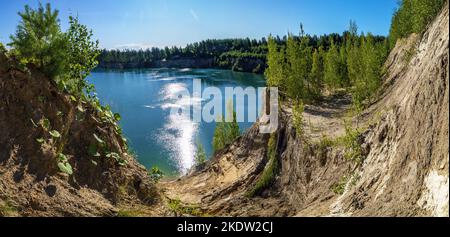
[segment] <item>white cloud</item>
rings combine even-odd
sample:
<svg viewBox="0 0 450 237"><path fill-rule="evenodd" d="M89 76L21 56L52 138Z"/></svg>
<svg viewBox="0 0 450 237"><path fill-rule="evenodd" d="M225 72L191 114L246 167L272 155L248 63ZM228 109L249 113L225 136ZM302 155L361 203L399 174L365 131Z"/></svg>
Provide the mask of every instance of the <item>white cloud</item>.
<svg viewBox="0 0 450 237"><path fill-rule="evenodd" d="M129 43L131 44L127 44L117 45L115 46L111 49L122 50L129 50L150 49L153 47L159 47L154 45L149 44L139 43Z"/></svg>
<svg viewBox="0 0 450 237"><path fill-rule="evenodd" d="M198 21L199 21L199 18L196 12L192 9L190 9L190 13L195 20Z"/></svg>

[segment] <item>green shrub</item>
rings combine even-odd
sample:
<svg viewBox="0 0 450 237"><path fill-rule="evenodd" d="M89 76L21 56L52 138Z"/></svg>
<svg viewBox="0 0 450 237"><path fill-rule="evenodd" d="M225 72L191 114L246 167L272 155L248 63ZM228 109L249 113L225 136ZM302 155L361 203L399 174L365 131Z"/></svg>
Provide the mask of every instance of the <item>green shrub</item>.
<svg viewBox="0 0 450 237"><path fill-rule="evenodd" d="M201 216L205 216L205 214L201 211L199 207L195 205L189 205L182 203L180 199L169 199L168 204L169 209L173 212L178 216L182 215Z"/></svg>
<svg viewBox="0 0 450 237"><path fill-rule="evenodd" d="M257 195L258 195L272 184L275 179L277 173L279 169L279 163L278 163L276 147L277 143L277 137L276 133L272 133L268 143L268 150L267 154L268 158L268 162L265 167L262 174L257 181L254 187L249 191L246 194L247 197L253 197Z"/></svg>
<svg viewBox="0 0 450 237"><path fill-rule="evenodd" d="M302 100L300 100L296 102L292 110L293 120L293 126L296 130L297 134L301 136L303 133L303 119L304 105Z"/></svg>
<svg viewBox="0 0 450 237"><path fill-rule="evenodd" d="M216 123L216 127L214 132L213 143L212 141L213 145L214 152L216 152L224 148L228 145L232 143L234 140L240 136L240 129L238 123L237 124L236 114L233 110L231 105L227 105L228 109L228 111L232 111L233 115L233 121L231 122L226 122L224 118L222 116L222 121Z"/></svg>
<svg viewBox="0 0 450 237"><path fill-rule="evenodd" d="M345 153L344 155L346 159L354 161L358 163L358 164L362 162L364 158L362 152L361 143L360 145L359 139L361 135L361 131L358 129L353 129L350 124L346 124L345 127L346 134L342 137L338 138L338 142L339 142L345 146Z"/></svg>
<svg viewBox="0 0 450 237"><path fill-rule="evenodd" d="M152 168L148 173L150 178L155 182L159 182L164 176L164 172L157 167L152 167Z"/></svg>
<svg viewBox="0 0 450 237"><path fill-rule="evenodd" d="M340 180L340 181L331 187L332 191L336 194L341 195L345 192L345 188L349 179L345 174Z"/></svg>
<svg viewBox="0 0 450 237"><path fill-rule="evenodd" d="M195 164L196 165L198 166L204 164L206 162L207 158L205 151L202 144L199 142L197 142L197 151L194 158Z"/></svg>

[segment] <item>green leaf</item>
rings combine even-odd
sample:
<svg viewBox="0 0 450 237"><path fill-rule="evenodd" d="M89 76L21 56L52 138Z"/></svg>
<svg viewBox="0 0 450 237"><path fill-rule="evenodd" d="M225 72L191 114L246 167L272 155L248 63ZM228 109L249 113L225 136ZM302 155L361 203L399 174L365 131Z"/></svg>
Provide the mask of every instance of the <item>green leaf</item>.
<svg viewBox="0 0 450 237"><path fill-rule="evenodd" d="M44 143L44 139L42 138L37 138L36 141L41 144Z"/></svg>
<svg viewBox="0 0 450 237"><path fill-rule="evenodd" d="M47 119L45 118L40 121L42 127L46 130L48 130L50 126L50 121Z"/></svg>
<svg viewBox="0 0 450 237"><path fill-rule="evenodd" d="M96 166L99 164L95 161L93 160L92 160L91 159L91 163Z"/></svg>
<svg viewBox="0 0 450 237"><path fill-rule="evenodd" d="M61 136L61 135L58 131L54 130L53 130L49 132L52 137L56 138L60 138Z"/></svg>
<svg viewBox="0 0 450 237"><path fill-rule="evenodd" d="M59 162L58 165L58 169L59 167L60 171L69 175L72 175L73 174L73 170L70 164L68 163Z"/></svg>
<svg viewBox="0 0 450 237"><path fill-rule="evenodd" d="M61 153L59 153L58 156L58 160L61 162L66 162L67 160L67 159L66 155L65 155Z"/></svg>
<svg viewBox="0 0 450 237"><path fill-rule="evenodd" d="M73 102L76 102L77 100L75 96L71 95L70 98Z"/></svg>
<svg viewBox="0 0 450 237"><path fill-rule="evenodd" d="M120 121L121 119L121 117L119 113L116 113L115 112L114 117L116 121Z"/></svg>

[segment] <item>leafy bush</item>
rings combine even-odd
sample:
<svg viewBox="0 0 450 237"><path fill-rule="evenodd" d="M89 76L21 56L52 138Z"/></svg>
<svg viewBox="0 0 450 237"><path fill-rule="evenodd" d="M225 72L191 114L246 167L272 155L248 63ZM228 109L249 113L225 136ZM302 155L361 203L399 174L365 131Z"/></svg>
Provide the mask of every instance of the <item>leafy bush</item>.
<svg viewBox="0 0 450 237"><path fill-rule="evenodd" d="M336 194L341 195L345 192L345 188L349 180L349 178L348 177L344 175L340 180L340 181L331 187L332 191Z"/></svg>
<svg viewBox="0 0 450 237"><path fill-rule="evenodd" d="M232 108L232 106L228 105L228 110L233 112L233 118L232 122L226 122L224 117L223 116L221 122L216 122L216 127L214 133L213 142L213 146L214 152L216 152L224 148L228 145L232 143L234 140L240 136L240 130L239 126L237 122L236 115Z"/></svg>
<svg viewBox="0 0 450 237"><path fill-rule="evenodd" d="M155 182L159 182L164 176L163 170L162 172L158 167L154 167L148 172L150 173L148 173L151 179Z"/></svg>
<svg viewBox="0 0 450 237"><path fill-rule="evenodd" d="M197 142L197 151L194 158L195 164L196 165L198 166L204 164L206 162L207 158L205 151L202 144L199 142Z"/></svg>
<svg viewBox="0 0 450 237"><path fill-rule="evenodd" d="M201 211L199 207L195 205L191 205L183 204L180 199L169 199L168 204L169 209L177 215L182 215L201 216L205 216L205 214Z"/></svg>
<svg viewBox="0 0 450 237"><path fill-rule="evenodd" d="M338 138L338 142L344 145L346 150L344 155L346 159L348 159L357 162L358 164L362 162L364 157L363 157L361 145L359 141L359 139L361 135L361 130L352 128L349 124L345 124L345 128L346 134L342 137Z"/></svg>
<svg viewBox="0 0 450 237"><path fill-rule="evenodd" d="M300 99L294 106L292 110L293 118L293 125L296 130L297 134L302 135L303 133L303 119L304 105L302 101Z"/></svg>

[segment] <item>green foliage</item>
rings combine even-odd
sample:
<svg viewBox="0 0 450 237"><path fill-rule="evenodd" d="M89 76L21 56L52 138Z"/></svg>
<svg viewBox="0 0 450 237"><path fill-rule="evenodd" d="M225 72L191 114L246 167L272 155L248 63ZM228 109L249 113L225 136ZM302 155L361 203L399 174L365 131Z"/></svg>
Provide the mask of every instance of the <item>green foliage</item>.
<svg viewBox="0 0 450 237"><path fill-rule="evenodd" d="M344 175L340 180L340 181L331 187L332 191L336 194L341 195L345 192L345 188L350 178Z"/></svg>
<svg viewBox="0 0 450 237"><path fill-rule="evenodd" d="M332 41L331 47L326 54L325 59L324 76L324 80L329 88L332 89L344 87L348 85L346 79L346 64L343 58L344 50L337 45Z"/></svg>
<svg viewBox="0 0 450 237"><path fill-rule="evenodd" d="M302 135L303 133L303 118L304 106L303 101L299 100L300 101L297 101L292 110L293 120L293 125L296 130L297 134Z"/></svg>
<svg viewBox="0 0 450 237"><path fill-rule="evenodd" d="M268 158L268 162L265 167L262 174L257 181L255 185L251 190L246 193L246 196L251 197L258 195L272 184L275 179L277 173L279 169L279 165L277 157L277 137L276 133L272 133L270 137L268 144L268 150L267 154Z"/></svg>
<svg viewBox="0 0 450 237"><path fill-rule="evenodd" d="M238 123L237 124L236 114L233 110L231 106L231 109L229 104L227 107L228 111L232 111L233 115L233 117L232 122L227 122L226 123L225 118L222 117L221 121L216 123L216 127L214 132L213 143L212 141L213 145L214 152L216 152L224 148L228 145L232 143L234 140L240 136L240 129Z"/></svg>
<svg viewBox="0 0 450 237"><path fill-rule="evenodd" d="M317 145L319 151L323 151L327 148L337 146L341 146L345 149L344 154L344 158L355 162L360 165L364 158L363 151L360 142L361 134L361 130L357 128L352 128L350 124L346 122L345 127L345 133L343 136L335 138L336 139L331 139L325 135L321 138Z"/></svg>
<svg viewBox="0 0 450 237"><path fill-rule="evenodd" d="M312 63L310 76L311 86L311 91L312 97L316 98L320 96L322 91L324 76L324 54L323 47L319 47L318 49L314 49L314 51L312 57Z"/></svg>
<svg viewBox="0 0 450 237"><path fill-rule="evenodd" d="M72 175L73 173L72 167L69 163L67 158L65 154L60 153L59 155L58 153L58 161L57 165L61 172L65 173L69 175Z"/></svg>
<svg viewBox="0 0 450 237"><path fill-rule="evenodd" d="M364 157L363 157L361 145L359 139L360 141L361 132L360 130L356 128L357 129L352 128L350 124L346 124L345 127L345 132L346 132L344 136L337 139L339 143L344 145L346 150L344 155L346 159L354 161L359 164L363 161Z"/></svg>
<svg viewBox="0 0 450 237"><path fill-rule="evenodd" d="M86 26L79 24L78 18L69 17L69 29L65 33L61 31L58 16L58 10L52 10L50 4L43 5L39 3L39 7L35 10L26 5L24 11L19 13L21 21L17 28L15 35L11 36L11 41L12 53L20 60L24 63L31 63L48 76L56 81L61 88L66 90L75 95L80 96L87 85L85 79L93 68L97 65L96 59L99 53L98 48L98 42L92 40L92 32L88 30Z"/></svg>
<svg viewBox="0 0 450 237"><path fill-rule="evenodd" d="M387 56L387 42L375 42L373 35L369 34L365 37L363 37L359 40L355 38L351 46L348 50L349 57L347 59L348 74L352 85L352 90L353 104L358 111L363 108L363 103L366 99L370 99L380 87L383 68L383 64Z"/></svg>
<svg viewBox="0 0 450 237"><path fill-rule="evenodd" d="M161 170L157 167L152 167L152 168L148 173L151 179L155 182L159 182L164 176L164 174L162 170Z"/></svg>
<svg viewBox="0 0 450 237"><path fill-rule="evenodd" d="M267 79L267 85L273 87L277 87L285 89L284 86L287 74L286 70L285 55L285 51L283 47L279 47L277 43L273 37L269 35L268 46L268 50L267 61L268 67L265 72L265 75Z"/></svg>
<svg viewBox="0 0 450 237"><path fill-rule="evenodd" d="M96 157L100 157L101 155L98 150L98 148L97 144L90 144L88 148L88 154L91 156Z"/></svg>
<svg viewBox="0 0 450 237"><path fill-rule="evenodd" d="M57 130L53 130L48 133L54 138L60 138L61 136L61 135Z"/></svg>
<svg viewBox="0 0 450 237"><path fill-rule="evenodd" d="M37 138L36 141L40 144L42 144L46 141L42 138Z"/></svg>
<svg viewBox="0 0 450 237"><path fill-rule="evenodd" d="M117 216L118 217L138 217L143 215L145 213L143 213L139 210L134 210L122 209L118 211Z"/></svg>
<svg viewBox="0 0 450 237"><path fill-rule="evenodd" d="M195 164L196 166L201 165L205 163L207 159L207 157L204 149L202 144L199 142L197 142L197 151L194 158Z"/></svg>
<svg viewBox="0 0 450 237"><path fill-rule="evenodd" d="M68 46L65 34L61 32L58 17L58 11L52 10L49 3L45 7L40 3L37 10L32 9L27 5L25 6L25 10L19 13L21 20L17 28L15 35L10 37L11 41L12 53L24 63L33 63L43 72L50 77L54 79L63 74L67 69L68 62L67 53Z"/></svg>
<svg viewBox="0 0 450 237"><path fill-rule="evenodd" d="M9 199L4 200L0 199L0 217L9 217L18 216L19 209L17 204L13 201L8 198Z"/></svg>
<svg viewBox="0 0 450 237"><path fill-rule="evenodd" d="M211 66L239 71L254 72L259 73L264 71L265 67L265 55L267 51L266 39L254 40L246 38L244 39L211 39L189 44L185 47L178 47L154 48L143 50L103 50L98 58L100 68L143 68L153 66L155 62L162 60L173 60L186 58L191 59L211 59Z"/></svg>
<svg viewBox="0 0 450 237"><path fill-rule="evenodd" d="M319 151L325 151L327 148L332 147L335 145L336 145L336 141L323 134L321 139L319 141L317 145Z"/></svg>
<svg viewBox="0 0 450 237"><path fill-rule="evenodd" d="M69 17L69 29L65 32L61 32L58 16L58 11L51 9L50 4L40 5L36 10L26 6L24 11L19 13L21 21L17 28L15 35L11 36L11 54L24 63L31 63L58 84L59 89L69 93L70 98L76 109L76 121L83 121L86 111L84 104L91 104L101 121L98 121L113 126L115 134L122 137L122 131L117 122L121 119L120 114L114 114L109 106L101 106L95 93L95 88L85 80L93 68L97 66L97 58L99 54L98 41L92 40L93 34L86 26L82 25L76 17ZM126 165L126 160L121 155L113 151L109 151L107 143L94 133L96 143L89 146L88 154L95 157L103 156L116 160L119 165ZM62 137L66 132L61 133L56 130L51 130L50 121L44 117L39 121L39 125L52 137L63 141ZM60 154L58 166L62 172L72 173L71 168L64 155ZM60 142L57 153L64 151L64 142ZM46 98L41 96L37 98L41 103L45 103ZM38 137L37 142L42 144L46 139ZM122 138L124 146L126 147L126 139ZM62 112L58 111L57 116L63 116ZM33 126L39 127L32 119Z"/></svg>
<svg viewBox="0 0 450 237"><path fill-rule="evenodd" d="M106 153L105 157L107 158L111 158L115 160L119 165L124 166L127 164L127 160L123 159L118 153L114 152L106 152Z"/></svg>
<svg viewBox="0 0 450 237"><path fill-rule="evenodd" d="M180 199L169 199L168 204L169 209L173 212L178 216L184 215L197 216L204 216L204 214L197 205L189 205L182 203Z"/></svg>
<svg viewBox="0 0 450 237"><path fill-rule="evenodd" d="M70 15L69 20L70 26L66 34L69 43L68 54L69 69L66 75L66 79L62 81L64 88L75 94L80 95L88 85L85 79L90 73L90 71L96 67L98 63L97 58L100 52L98 49L98 41L92 41L93 33L87 27L79 23L78 17L75 18Z"/></svg>
<svg viewBox="0 0 450 237"><path fill-rule="evenodd" d="M0 53L3 53L7 51L4 45L0 42Z"/></svg>
<svg viewBox="0 0 450 237"><path fill-rule="evenodd" d="M408 36L413 33L422 33L425 29L428 24L432 21L442 8L446 1L447 0L403 0L399 2L399 6L397 10L393 15L391 25L389 39L391 48L394 47L398 39L404 38Z"/></svg>
<svg viewBox="0 0 450 237"><path fill-rule="evenodd" d="M354 99L355 107L362 108L364 101L371 98L381 85L382 67L388 51L386 38L370 34L366 35L358 35L356 22L351 21L349 29L342 36L333 34L320 37L305 35L302 29L299 36L289 34L285 40L277 40L273 37L269 36L267 60L268 67L265 72L268 85L278 87L281 94L295 100L301 99L306 102L314 101L319 99L325 86L329 90L350 88Z"/></svg>

